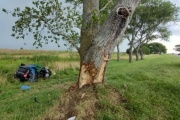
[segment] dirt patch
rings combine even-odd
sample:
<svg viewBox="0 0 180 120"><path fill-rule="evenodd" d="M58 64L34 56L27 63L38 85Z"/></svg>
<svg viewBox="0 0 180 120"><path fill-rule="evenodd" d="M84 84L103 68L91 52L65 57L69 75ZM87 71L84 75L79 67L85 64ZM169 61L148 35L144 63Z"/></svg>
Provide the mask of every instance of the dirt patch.
<svg viewBox="0 0 180 120"><path fill-rule="evenodd" d="M100 109L104 109L104 107L100 104L99 100L102 99L106 99L112 103L114 105L116 105L124 101L124 100L120 92L114 88L110 87L104 87L103 85L103 88L101 87L100 89L105 89L108 91L108 94L102 95L99 91L99 85L98 87L94 85L95 86L85 86L80 89L76 90L72 90L67 92L63 95L60 97L60 101L58 107L57 106L50 111L46 115L44 119L45 120L66 120L71 117L76 116L76 120L87 120L88 117L88 120L96 120L96 115L97 115L96 111Z"/></svg>

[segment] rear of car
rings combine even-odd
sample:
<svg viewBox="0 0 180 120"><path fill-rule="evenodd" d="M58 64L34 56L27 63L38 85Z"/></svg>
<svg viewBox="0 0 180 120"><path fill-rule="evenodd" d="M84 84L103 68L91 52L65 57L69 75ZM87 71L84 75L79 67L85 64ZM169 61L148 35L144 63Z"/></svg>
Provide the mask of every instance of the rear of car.
<svg viewBox="0 0 180 120"><path fill-rule="evenodd" d="M15 78L19 78L21 82L22 81L25 81L29 79L29 73L30 71L28 66L20 66L15 73L14 77L15 75Z"/></svg>

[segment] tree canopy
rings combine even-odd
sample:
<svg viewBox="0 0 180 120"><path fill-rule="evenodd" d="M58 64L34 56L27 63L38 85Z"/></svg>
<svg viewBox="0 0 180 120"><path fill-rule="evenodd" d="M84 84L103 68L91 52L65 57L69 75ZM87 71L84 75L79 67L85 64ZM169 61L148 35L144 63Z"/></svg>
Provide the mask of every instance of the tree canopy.
<svg viewBox="0 0 180 120"><path fill-rule="evenodd" d="M80 40L80 34L78 30L79 29L81 29L82 21L81 13L77 10L72 7L68 6L63 6L62 2L60 2L57 0L38 0L32 2L34 6L35 7L30 7L26 6L23 11L19 9L21 8L15 8L11 15L14 17L18 17L18 19L15 23L15 24L12 28L13 33L12 36L17 38L17 39L21 38L24 39L27 35L32 34L33 34L35 40L33 45L37 46L38 47L42 47L42 43L48 44L50 42L55 42L60 47L61 43L59 42L61 39L66 40L70 43L78 50L78 44ZM8 10L4 9L2 10L8 14Z"/></svg>
<svg viewBox="0 0 180 120"><path fill-rule="evenodd" d="M57 0L36 0L38 1L34 1L31 3L35 6L34 7L30 7L26 6L24 10L21 10L19 7L15 8L13 12L5 9L2 10L7 13L11 13L13 17L17 17L19 18L15 23L15 24L12 28L13 32L11 36L18 38L17 39L21 38L23 39L28 35L32 33L34 37L34 41L33 45L37 47L43 47L42 43L48 44L51 42L55 42L58 46L59 47L62 45L60 41L63 40L67 41L71 44L70 45L74 47L79 51L80 37L80 33L82 26L82 7L83 1L81 0L67 0L65 1L71 4L70 6L64 6L62 2L60 2ZM110 13L116 2L116 0L100 0L99 6L99 10L95 11L94 11L92 20L98 22L99 25L104 23ZM98 17L96 14L98 11Z"/></svg>
<svg viewBox="0 0 180 120"><path fill-rule="evenodd" d="M167 51L166 45L165 47L162 43L154 42L153 43L145 44L144 44L140 47L140 51L141 51L145 54L147 55L152 54L157 54L166 53ZM129 54L129 47L126 51L127 54ZM136 53L136 49L135 50L134 48L133 53Z"/></svg>
<svg viewBox="0 0 180 120"><path fill-rule="evenodd" d="M168 23L177 21L178 19L178 17L179 7L178 7L169 1L161 0L142 0L141 3L136 10L130 23L126 32L126 36L129 41L130 49L131 52L133 48L136 48L136 50L139 50L140 46L154 40L159 39L163 40L168 41L171 34L171 32L168 28Z"/></svg>
<svg viewBox="0 0 180 120"><path fill-rule="evenodd" d="M167 51L166 46L165 46L161 43L156 42L152 43L146 45L148 46L150 50L150 54L157 54L166 53Z"/></svg>
<svg viewBox="0 0 180 120"><path fill-rule="evenodd" d="M176 45L175 46L174 50L180 52L180 44Z"/></svg>

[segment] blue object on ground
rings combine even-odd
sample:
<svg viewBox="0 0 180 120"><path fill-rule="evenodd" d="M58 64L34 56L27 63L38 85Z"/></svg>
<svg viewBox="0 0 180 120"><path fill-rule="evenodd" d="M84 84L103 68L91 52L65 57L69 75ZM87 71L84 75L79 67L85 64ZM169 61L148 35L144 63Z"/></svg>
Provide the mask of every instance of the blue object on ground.
<svg viewBox="0 0 180 120"><path fill-rule="evenodd" d="M31 89L31 87L27 85L22 85L21 88L23 90L27 90Z"/></svg>

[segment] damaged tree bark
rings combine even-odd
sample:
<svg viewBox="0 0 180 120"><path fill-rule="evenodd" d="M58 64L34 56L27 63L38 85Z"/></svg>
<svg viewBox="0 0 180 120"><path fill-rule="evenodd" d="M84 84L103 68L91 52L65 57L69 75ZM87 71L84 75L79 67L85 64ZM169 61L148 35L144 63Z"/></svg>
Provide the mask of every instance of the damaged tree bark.
<svg viewBox="0 0 180 120"><path fill-rule="evenodd" d="M81 58L80 75L79 73L78 87L80 88L85 85L89 84L90 85L94 83L102 83L104 82L104 78L106 71L106 69L112 53L114 49L121 39L135 9L138 4L139 0L119 0L115 7L112 11L108 19L107 20L96 33L92 38L89 43L87 47L84 44L83 46L85 51L81 52L87 54L80 54ZM82 36L84 35L82 32ZM82 40L85 39L84 37Z"/></svg>

